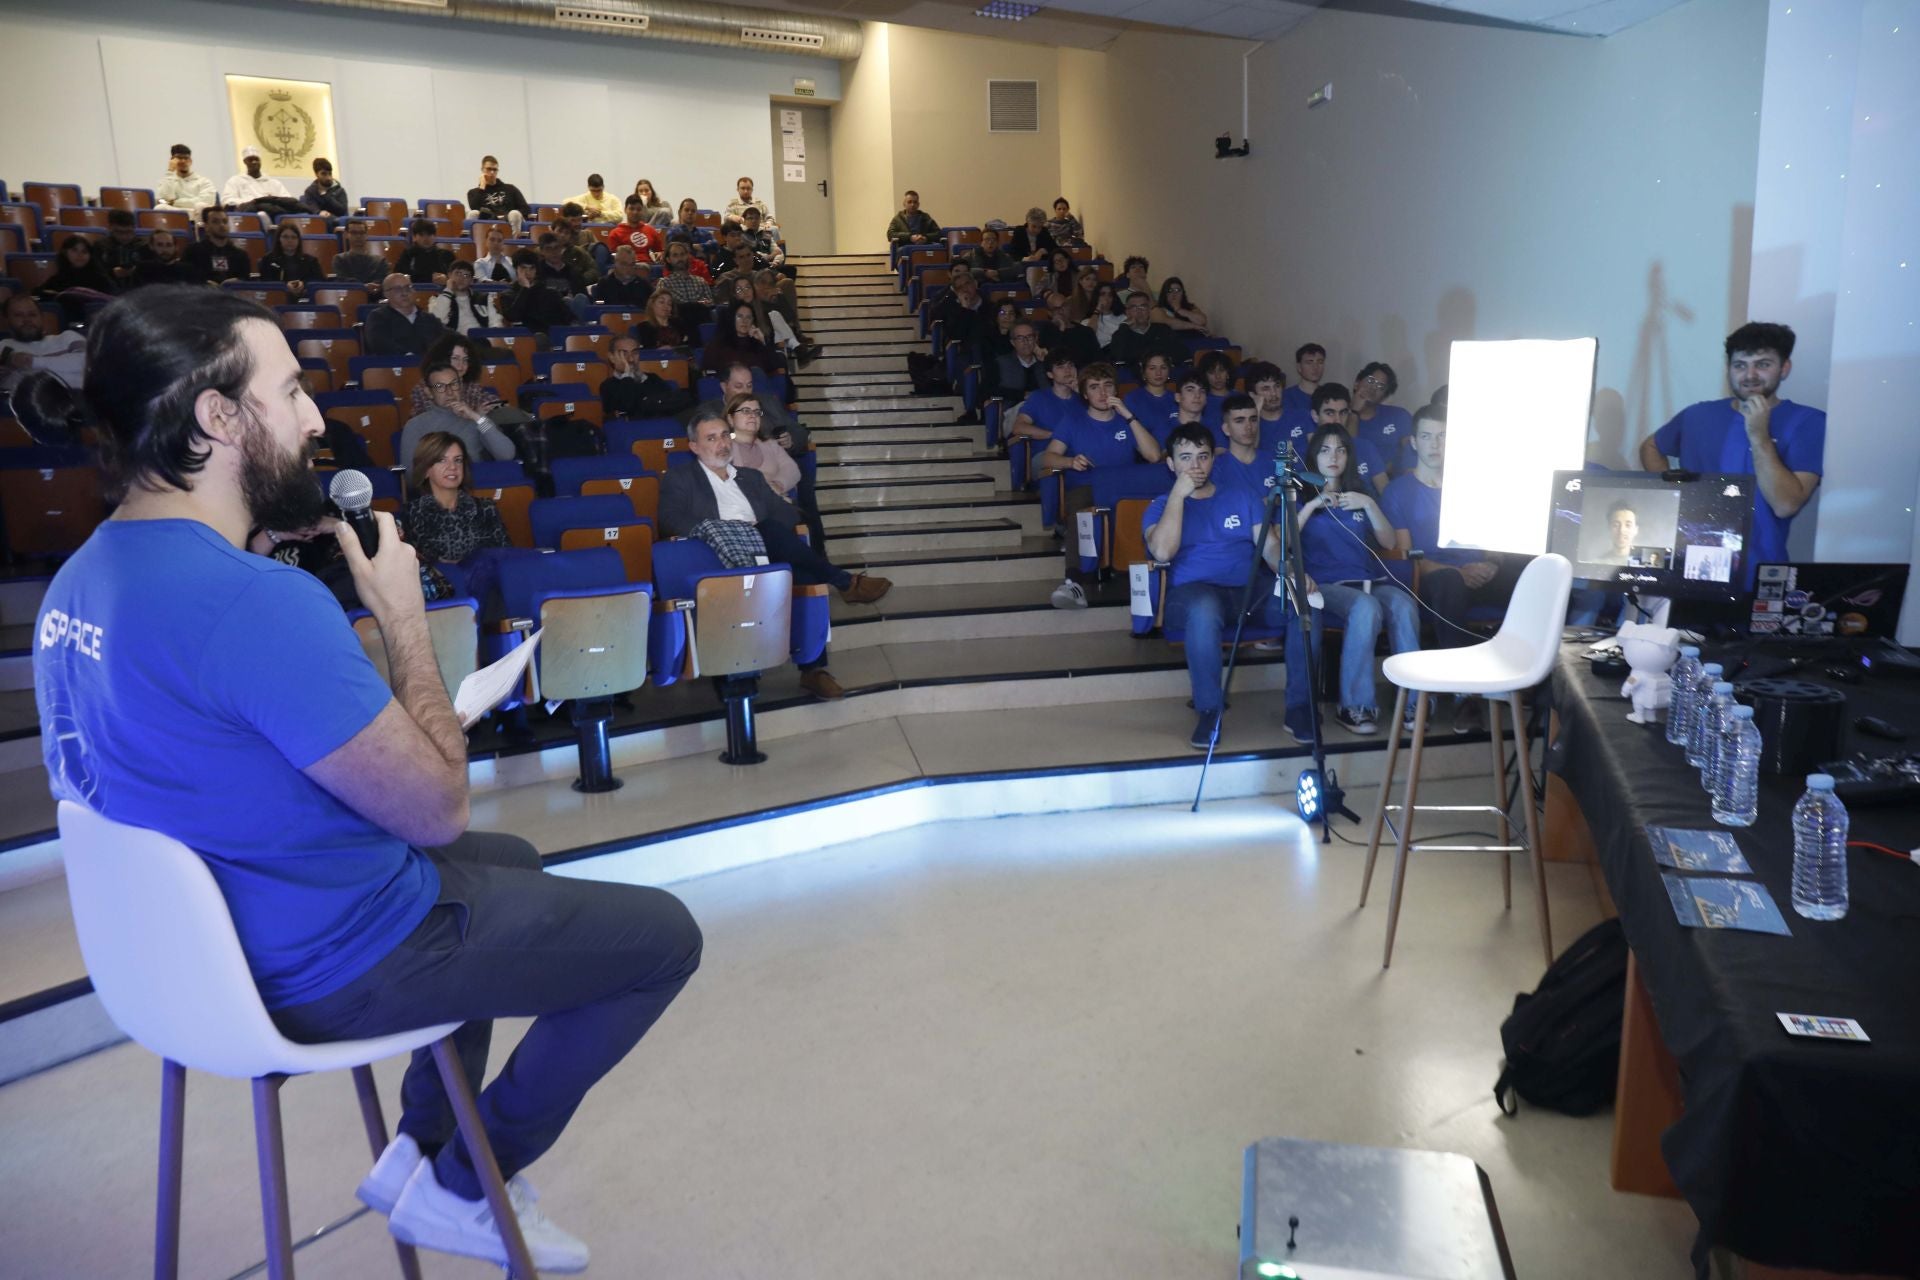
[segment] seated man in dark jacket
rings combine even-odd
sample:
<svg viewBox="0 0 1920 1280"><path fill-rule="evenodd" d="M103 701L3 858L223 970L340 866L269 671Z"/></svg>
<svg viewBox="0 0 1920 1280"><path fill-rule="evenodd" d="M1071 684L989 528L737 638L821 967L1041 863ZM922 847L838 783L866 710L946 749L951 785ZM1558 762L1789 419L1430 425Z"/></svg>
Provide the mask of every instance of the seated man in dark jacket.
<svg viewBox="0 0 1920 1280"><path fill-rule="evenodd" d="M710 520L736 521L755 525L770 561L789 564L795 585L832 584L849 604L875 603L892 587L888 579L851 573L832 564L795 532L799 512L773 490L759 471L733 466L731 428L721 408L709 405L698 409L689 424L688 444L696 465L668 467L660 482L659 524L667 536L687 536L697 525ZM844 692L826 669L826 654L802 671L801 684L822 700L841 697Z"/></svg>
<svg viewBox="0 0 1920 1280"><path fill-rule="evenodd" d="M1048 317L1035 319L1038 340L1042 351L1049 356L1062 351L1082 367L1104 359L1111 360L1118 358L1110 354L1103 355L1094 331L1086 325L1067 323L1067 298L1057 290L1050 290L1047 296Z"/></svg>
<svg viewBox="0 0 1920 1280"><path fill-rule="evenodd" d="M406 275L415 283L444 283L447 272L454 258L452 252L436 243L437 225L427 218L417 218L409 226L409 245L401 254L395 265L395 270Z"/></svg>
<svg viewBox="0 0 1920 1280"><path fill-rule="evenodd" d="M999 396L1015 404L1046 384L1046 368L1038 343L1037 329L1031 321L1019 320L1010 332L1011 351L998 354L986 371L985 391L988 396Z"/></svg>
<svg viewBox="0 0 1920 1280"><path fill-rule="evenodd" d="M539 283L540 257L531 250L523 249L514 254L515 283L500 296L500 312L508 326L529 328L543 335L554 325L568 325L575 322L576 317L563 295Z"/></svg>
<svg viewBox="0 0 1920 1280"><path fill-rule="evenodd" d="M693 396L680 384L643 368L637 357L642 348L640 342L630 334L621 334L610 345L610 360L614 373L602 382L600 394L606 417L637 419L674 416L693 405Z"/></svg>
<svg viewBox="0 0 1920 1280"><path fill-rule="evenodd" d="M1149 357L1155 353L1166 355L1170 363L1176 366L1185 361L1188 353L1185 346L1168 325L1150 322L1152 299L1145 291L1134 291L1128 295L1125 305L1125 321L1114 332L1106 351L1107 357L1117 363L1126 364L1137 372Z"/></svg>
<svg viewBox="0 0 1920 1280"><path fill-rule="evenodd" d="M1020 280L1024 273L1020 263L1002 247L1001 233L997 228L990 226L982 230L980 242L965 259L980 282L1011 282Z"/></svg>

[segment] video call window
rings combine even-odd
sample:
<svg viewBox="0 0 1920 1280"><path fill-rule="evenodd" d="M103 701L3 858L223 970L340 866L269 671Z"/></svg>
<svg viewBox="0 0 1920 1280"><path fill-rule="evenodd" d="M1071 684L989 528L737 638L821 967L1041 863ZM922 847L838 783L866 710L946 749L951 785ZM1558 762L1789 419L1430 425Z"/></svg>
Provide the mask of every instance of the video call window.
<svg viewBox="0 0 1920 1280"><path fill-rule="evenodd" d="M1673 567L1678 528L1679 492L1672 490L1637 490L1591 483L1582 492L1580 530L1577 564L1665 569Z"/></svg>

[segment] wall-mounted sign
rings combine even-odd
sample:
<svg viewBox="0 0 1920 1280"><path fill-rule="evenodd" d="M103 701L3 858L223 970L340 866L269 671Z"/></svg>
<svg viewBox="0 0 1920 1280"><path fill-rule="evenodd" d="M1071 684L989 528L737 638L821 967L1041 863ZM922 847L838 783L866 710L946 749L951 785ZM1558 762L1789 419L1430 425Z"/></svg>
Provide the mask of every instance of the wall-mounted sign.
<svg viewBox="0 0 1920 1280"><path fill-rule="evenodd" d="M793 82L793 91L795 96L810 97L815 96L816 90L815 82L809 78L802 78L796 77Z"/></svg>

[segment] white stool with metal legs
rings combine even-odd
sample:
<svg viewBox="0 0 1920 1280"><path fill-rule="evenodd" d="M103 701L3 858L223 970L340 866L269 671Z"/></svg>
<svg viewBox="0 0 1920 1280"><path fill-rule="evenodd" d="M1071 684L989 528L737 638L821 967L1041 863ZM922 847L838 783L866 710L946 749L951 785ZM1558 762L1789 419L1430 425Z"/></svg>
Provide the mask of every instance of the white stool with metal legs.
<svg viewBox="0 0 1920 1280"><path fill-rule="evenodd" d="M1522 849L1530 854L1543 952L1549 965L1553 957L1547 899L1541 860L1539 825L1520 694L1547 678L1560 647L1573 573L1567 558L1549 553L1533 560L1518 579L1500 630L1486 642L1466 648L1427 650L1394 655L1383 663L1383 674L1398 687L1386 764L1368 846L1359 906L1365 905L1388 811L1401 813L1382 967L1390 965L1409 856L1415 850L1501 852L1505 905L1511 907L1511 856ZM1494 803L1490 805L1420 806L1417 802L1426 726L1432 698L1435 694L1480 695L1487 697ZM1414 844L1410 837L1417 812L1492 813L1498 816L1500 845ZM1498 710L1502 699L1509 708L1518 759L1526 835L1525 844L1514 844L1506 807L1504 752ZM1410 767L1402 805L1388 804L1395 774L1408 692L1416 696Z"/></svg>
<svg viewBox="0 0 1920 1280"><path fill-rule="evenodd" d="M117 823L70 801L59 804L59 826L73 918L90 979L112 1021L129 1037L163 1059L154 1273L157 1280L174 1280L178 1273L186 1069L251 1080L268 1276L273 1280L292 1280L293 1254L279 1090L287 1076L348 1068L353 1072L369 1144L376 1160L388 1140L369 1063L430 1045L455 1116L504 1242L513 1278L538 1280L475 1105L474 1096L450 1037L460 1024L447 1024L369 1040L300 1044L283 1038L259 998L222 894L204 862L185 845L158 832ZM420 1280L412 1246L396 1242L402 1274Z"/></svg>

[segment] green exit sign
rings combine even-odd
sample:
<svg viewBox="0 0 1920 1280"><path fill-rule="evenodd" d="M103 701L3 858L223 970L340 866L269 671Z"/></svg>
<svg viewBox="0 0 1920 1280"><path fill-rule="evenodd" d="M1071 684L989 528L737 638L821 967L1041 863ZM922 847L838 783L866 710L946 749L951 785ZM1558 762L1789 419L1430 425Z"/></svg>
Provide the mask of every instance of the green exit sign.
<svg viewBox="0 0 1920 1280"><path fill-rule="evenodd" d="M816 92L815 82L811 79L805 78L795 78L793 82L793 91L796 96L811 97L815 96Z"/></svg>

